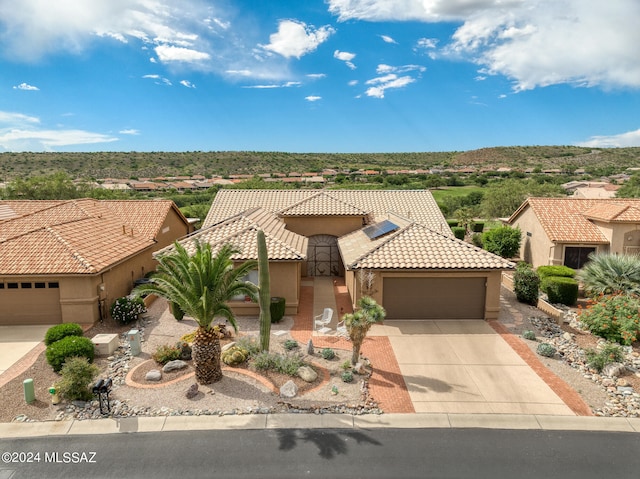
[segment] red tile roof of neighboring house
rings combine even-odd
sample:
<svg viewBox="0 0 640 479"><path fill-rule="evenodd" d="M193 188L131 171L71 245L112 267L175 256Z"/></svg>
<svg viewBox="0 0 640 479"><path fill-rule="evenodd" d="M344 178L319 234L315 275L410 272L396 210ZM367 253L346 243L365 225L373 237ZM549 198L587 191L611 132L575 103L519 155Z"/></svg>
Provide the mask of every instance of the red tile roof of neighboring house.
<svg viewBox="0 0 640 479"><path fill-rule="evenodd" d="M20 216L0 222L0 274L14 275L67 274L90 274L99 272L119 262L152 246L169 210L176 207L171 200L133 201L101 201L90 199L41 202L17 201L1 201L0 205L7 205L20 214Z"/></svg>

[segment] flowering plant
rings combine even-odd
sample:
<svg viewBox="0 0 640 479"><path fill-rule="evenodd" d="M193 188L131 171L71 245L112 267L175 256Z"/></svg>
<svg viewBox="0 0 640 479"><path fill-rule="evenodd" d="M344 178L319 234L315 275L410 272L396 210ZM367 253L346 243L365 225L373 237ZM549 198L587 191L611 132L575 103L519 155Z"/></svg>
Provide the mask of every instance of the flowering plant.
<svg viewBox="0 0 640 479"><path fill-rule="evenodd" d="M639 315L640 301L628 295L622 294L618 295L600 295L595 301L591 301L585 309L579 308L579 314L578 318L587 328L591 332L610 341L625 345L629 345L640 338L640 328Z"/></svg>
<svg viewBox="0 0 640 479"><path fill-rule="evenodd" d="M114 320L122 324L128 324L138 319L139 315L147 311L144 302L141 298L134 298L127 296L119 298L112 304L111 311L111 315Z"/></svg>

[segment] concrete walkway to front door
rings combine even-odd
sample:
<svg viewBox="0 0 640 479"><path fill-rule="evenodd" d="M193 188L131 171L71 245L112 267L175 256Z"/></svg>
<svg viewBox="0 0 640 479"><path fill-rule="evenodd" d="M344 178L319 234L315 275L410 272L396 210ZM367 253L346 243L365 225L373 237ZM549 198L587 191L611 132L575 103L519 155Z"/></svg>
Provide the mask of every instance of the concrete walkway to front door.
<svg viewBox="0 0 640 479"><path fill-rule="evenodd" d="M576 415L486 321L433 320L392 320L372 328L370 335L387 336L390 341L416 412L443 413L484 413L503 414Z"/></svg>

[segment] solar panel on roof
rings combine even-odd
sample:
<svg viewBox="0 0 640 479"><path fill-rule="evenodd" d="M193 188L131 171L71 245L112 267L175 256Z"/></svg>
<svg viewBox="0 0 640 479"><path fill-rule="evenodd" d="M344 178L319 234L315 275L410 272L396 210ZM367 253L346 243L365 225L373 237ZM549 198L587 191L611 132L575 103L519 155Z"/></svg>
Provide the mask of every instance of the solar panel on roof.
<svg viewBox="0 0 640 479"><path fill-rule="evenodd" d="M388 220L383 221L369 226L363 229L363 232L372 240L376 239L384 235L399 229L399 226Z"/></svg>

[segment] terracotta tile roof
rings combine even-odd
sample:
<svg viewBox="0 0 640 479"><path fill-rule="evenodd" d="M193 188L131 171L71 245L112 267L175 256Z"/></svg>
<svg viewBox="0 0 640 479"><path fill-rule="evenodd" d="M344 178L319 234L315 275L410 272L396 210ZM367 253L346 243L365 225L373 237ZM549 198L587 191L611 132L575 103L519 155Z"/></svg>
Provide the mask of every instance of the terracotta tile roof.
<svg viewBox="0 0 640 479"><path fill-rule="evenodd" d="M237 261L241 261L258 258L256 234L259 229L264 230L269 260L276 261L284 261L288 260L301 261L306 259L308 239L286 229L284 223L275 215L260 208L253 208L221 222L203 229L179 242L192 254L195 250L194 242L197 240L211 244L214 254L224 245L229 243L236 247L240 252L231 258ZM156 254L160 254L171 250L174 246L169 246Z"/></svg>
<svg viewBox="0 0 640 479"><path fill-rule="evenodd" d="M324 192L325 196L319 196L311 203L318 213L321 206L341 205L341 211L350 210L345 205L351 205L351 211L359 210L369 213L373 220L385 219L389 212L406 217L435 231L447 235L453 235L429 190L330 190ZM318 194L318 190L222 190L217 193L204 224L205 228L252 207L260 207L272 213L276 214ZM322 213L329 216L332 212L328 210ZM303 211L302 203L299 211Z"/></svg>
<svg viewBox="0 0 640 479"><path fill-rule="evenodd" d="M390 220L401 228L376 240L370 240L362 229L339 238L338 245L347 269L427 269L431 270L506 269L513 269L513 263L470 244L450 236L437 233L420 224L392 216Z"/></svg>
<svg viewBox="0 0 640 479"><path fill-rule="evenodd" d="M597 226L589 218L607 222L626 222L633 223L640 222L640 199L592 199L570 198L528 198L509 219L508 223L512 224L528 205L537 217L550 240L554 242L608 244L609 241Z"/></svg>
<svg viewBox="0 0 640 479"><path fill-rule="evenodd" d="M329 193L323 192L319 192L301 200L294 204L283 209L278 212L278 216L361 216L369 214L369 211L365 211L336 197Z"/></svg>
<svg viewBox="0 0 640 479"><path fill-rule="evenodd" d="M24 275L57 274L89 274L96 273L155 244L155 237L173 203L167 200L159 201L101 201L90 199L49 202L3 201L0 205L7 205L23 214L19 217L0 222L0 274Z"/></svg>

